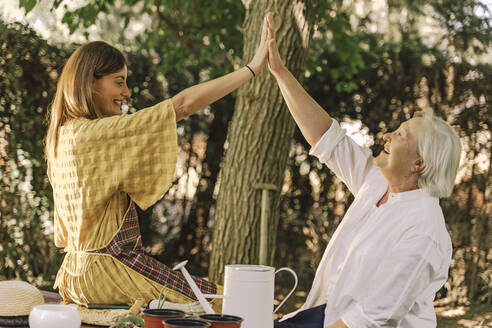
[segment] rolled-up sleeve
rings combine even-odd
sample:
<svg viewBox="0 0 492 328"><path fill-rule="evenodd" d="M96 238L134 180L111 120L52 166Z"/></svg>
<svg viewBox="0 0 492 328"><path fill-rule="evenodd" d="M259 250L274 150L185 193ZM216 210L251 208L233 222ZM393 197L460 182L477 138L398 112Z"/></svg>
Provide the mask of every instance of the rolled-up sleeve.
<svg viewBox="0 0 492 328"><path fill-rule="evenodd" d="M333 119L332 123L330 127L316 144L310 149L310 155L317 156L321 163L327 165L340 180L342 180L351 192L356 195L363 183L372 164L372 153L370 149L361 147L354 142L351 138L347 136L345 130L342 129L337 121Z"/></svg>
<svg viewBox="0 0 492 328"><path fill-rule="evenodd" d="M440 281L433 281L443 262L443 257L433 239L426 235L418 235L406 239L401 242L383 258L375 274L371 279L372 283L364 299L353 301L351 305L341 316L342 321L350 328L377 327L397 327L402 318L408 313L418 298L431 298L447 278L445 277L436 278Z"/></svg>

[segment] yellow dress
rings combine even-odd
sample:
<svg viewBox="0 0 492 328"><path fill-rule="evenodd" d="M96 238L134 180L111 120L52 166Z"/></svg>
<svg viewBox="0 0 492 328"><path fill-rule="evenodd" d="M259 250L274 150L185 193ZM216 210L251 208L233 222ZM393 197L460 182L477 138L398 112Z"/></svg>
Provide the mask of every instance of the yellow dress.
<svg viewBox="0 0 492 328"><path fill-rule="evenodd" d="M88 253L106 247L118 232L129 207L128 197L144 210L162 198L171 184L177 158L177 139L175 113L171 100L166 100L152 107L141 110L136 113L91 120L82 118L76 119L61 127L59 137L56 158L48 161L48 175L52 186L55 206L54 221L55 246L64 248L66 255L57 276L55 284L64 300L82 305L95 304L131 304L138 299L150 300L158 298L163 286L126 266L108 254ZM164 288L169 302L187 303L195 300L169 288ZM219 302L214 301L214 308L218 309Z"/></svg>

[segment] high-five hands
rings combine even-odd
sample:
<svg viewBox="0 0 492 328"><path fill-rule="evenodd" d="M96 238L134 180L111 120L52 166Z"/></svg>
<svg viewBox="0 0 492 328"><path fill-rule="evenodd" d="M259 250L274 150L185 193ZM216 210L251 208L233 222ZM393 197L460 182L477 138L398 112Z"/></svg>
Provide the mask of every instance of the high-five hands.
<svg viewBox="0 0 492 328"><path fill-rule="evenodd" d="M256 52L252 60L248 65L254 72L256 74L260 73L266 65L268 55L269 43L272 37L271 30L268 26L268 17L272 15L268 12L263 21L260 43Z"/></svg>
<svg viewBox="0 0 492 328"><path fill-rule="evenodd" d="M273 19L271 12L268 12L264 19L262 28L260 44L253 58L249 64L250 68L257 74L261 72L264 68L268 59L269 69L274 76L279 72L285 69L285 65L280 57L277 46L274 33L275 27Z"/></svg>

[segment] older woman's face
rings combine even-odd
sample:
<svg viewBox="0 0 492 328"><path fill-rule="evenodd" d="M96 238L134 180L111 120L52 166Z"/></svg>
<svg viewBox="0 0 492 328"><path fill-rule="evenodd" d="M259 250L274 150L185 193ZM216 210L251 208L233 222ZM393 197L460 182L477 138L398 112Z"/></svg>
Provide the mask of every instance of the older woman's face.
<svg viewBox="0 0 492 328"><path fill-rule="evenodd" d="M412 167L414 167L420 158L417 153L417 138L422 128L422 119L417 117L402 123L398 129L390 133L386 133L383 137L384 141L385 141L384 148L379 155L375 158L374 162L383 172L386 176L390 175L394 177L402 176L405 177L412 173Z"/></svg>
<svg viewBox="0 0 492 328"><path fill-rule="evenodd" d="M103 114L109 116L121 114L121 107L124 99L129 98L131 95L126 83L127 75L127 68L125 65L121 70L104 76L98 79L94 79L93 88L95 104Z"/></svg>

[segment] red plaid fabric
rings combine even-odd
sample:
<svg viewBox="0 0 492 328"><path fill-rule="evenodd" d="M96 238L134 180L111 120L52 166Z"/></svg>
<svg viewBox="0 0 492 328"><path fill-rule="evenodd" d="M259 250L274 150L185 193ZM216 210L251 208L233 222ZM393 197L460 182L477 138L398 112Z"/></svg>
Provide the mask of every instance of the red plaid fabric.
<svg viewBox="0 0 492 328"><path fill-rule="evenodd" d="M102 253L109 254L124 264L148 278L164 286L196 300L197 299L183 275L180 271L175 271L144 253L142 247L138 219L138 215L133 202L131 202L130 208L124 219L122 227L107 247L92 252L97 253ZM201 291L206 294L216 294L218 289L216 285L203 279L192 276L194 280Z"/></svg>

